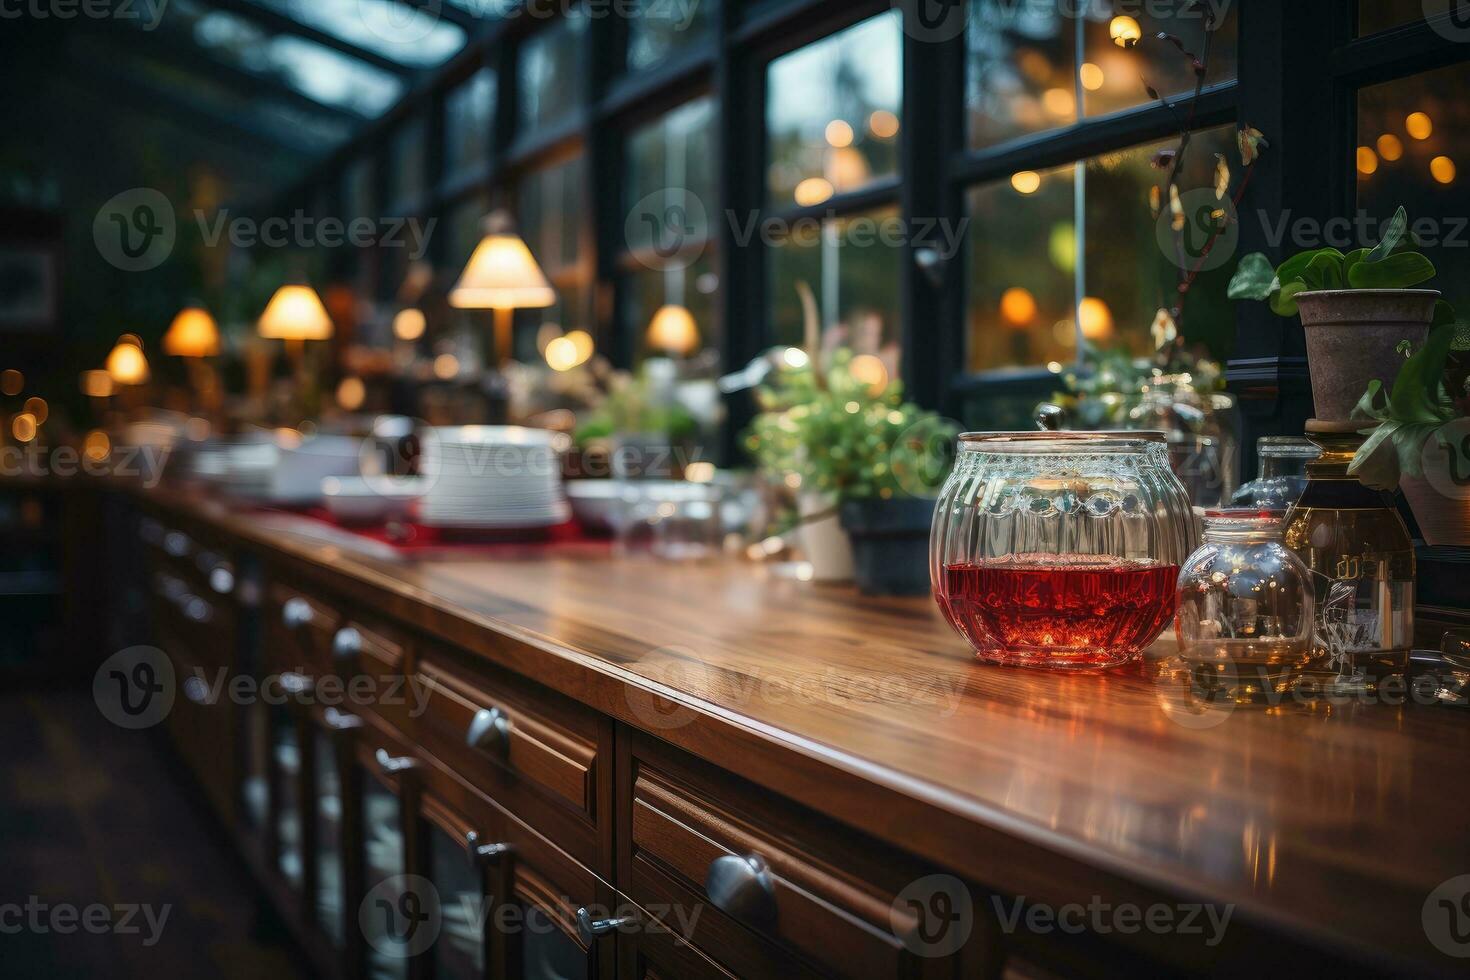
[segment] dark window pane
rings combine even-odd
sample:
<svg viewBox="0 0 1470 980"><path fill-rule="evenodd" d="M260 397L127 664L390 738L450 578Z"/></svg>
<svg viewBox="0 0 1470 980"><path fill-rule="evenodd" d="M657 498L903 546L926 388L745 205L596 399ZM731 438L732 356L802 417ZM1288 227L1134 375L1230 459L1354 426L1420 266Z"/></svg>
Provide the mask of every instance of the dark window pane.
<svg viewBox="0 0 1470 980"><path fill-rule="evenodd" d="M362 159L352 164L348 169L344 178L343 197L346 213L345 217L349 220L361 217L368 217L375 214L375 198L373 184L373 168L370 160Z"/></svg>
<svg viewBox="0 0 1470 980"><path fill-rule="evenodd" d="M658 66L680 50L705 40L708 36L714 0L686 0L682 3L669 0L635 0L636 8L627 17L627 65L631 71L642 71Z"/></svg>
<svg viewBox="0 0 1470 980"><path fill-rule="evenodd" d="M488 195L477 194L451 208L445 216L439 233L444 239L443 260L445 267L457 274L463 269L474 249L483 236L485 218L489 212Z"/></svg>
<svg viewBox="0 0 1470 980"><path fill-rule="evenodd" d="M1197 81L1191 60L1157 34L1164 33L1177 37L1188 52L1203 58L1206 4L1193 5L1190 0L1152 4L1120 3L1112 5L1130 13L1084 18L1084 58L1078 73L1086 116L1094 116L1143 105L1153 101L1144 88L1144 80L1164 96L1177 96L1193 91ZM1225 5L1224 20L1215 31L1210 50L1207 84L1218 84L1238 77L1238 2ZM1131 47L1119 46L1114 36L1133 34L1135 23L1143 41Z"/></svg>
<svg viewBox="0 0 1470 980"><path fill-rule="evenodd" d="M250 0L361 48L410 66L426 68L441 64L464 46L465 34L461 28L429 13L399 4L396 0Z"/></svg>
<svg viewBox="0 0 1470 980"><path fill-rule="evenodd" d="M824 350L842 346L883 357L892 375L897 376L900 347L899 265L904 230L897 209L885 209L827 221L805 220L793 223L789 236L771 244L770 269L773 337L776 343L804 346L804 316L798 283L806 283L816 301Z"/></svg>
<svg viewBox="0 0 1470 980"><path fill-rule="evenodd" d="M577 980L588 976L588 954L579 944L559 928L555 921L538 908L524 907L525 916L522 931L522 963L526 980L553 978L557 980Z"/></svg>
<svg viewBox="0 0 1470 980"><path fill-rule="evenodd" d="M489 919L489 904L483 893L482 875L468 857L465 844L455 839L435 825L431 825L429 844L433 883L438 893L442 919L442 930L433 947L433 976L438 980L469 980L485 975L484 925Z"/></svg>
<svg viewBox="0 0 1470 980"><path fill-rule="evenodd" d="M856 191L874 180L897 174L902 94L902 36L899 12L889 11L772 61L768 68L766 118L769 145L768 196L773 206L816 205L837 193Z"/></svg>
<svg viewBox="0 0 1470 980"><path fill-rule="evenodd" d="M1358 12L1358 36L1367 36L1423 20L1427 13L1445 13L1452 9L1459 0L1357 0Z"/></svg>
<svg viewBox="0 0 1470 980"><path fill-rule="evenodd" d="M1161 242L1150 202L1151 189L1162 185L1165 175L1151 164L1155 152L1174 141L1133 148L1042 173L1026 172L970 192L970 226L969 367L976 371L1061 365L1076 361L1080 344L1143 355L1154 350L1150 329L1160 308L1174 305L1179 267ZM1227 261L1221 268L1201 272L1189 294L1182 328L1188 341L1204 345L1218 358L1228 352L1233 339L1233 316L1224 292L1231 266ZM1181 194L1213 186L1217 153L1236 161L1233 126L1196 133L1180 176ZM1080 194L1084 224L1080 234L1076 223Z"/></svg>
<svg viewBox="0 0 1470 980"><path fill-rule="evenodd" d="M450 179L482 170L491 160L491 134L497 91L497 75L493 69L486 68L477 72L468 80L448 93L445 102L445 173Z"/></svg>
<svg viewBox="0 0 1470 980"><path fill-rule="evenodd" d="M364 772L361 781L363 787L362 812L365 886L368 891L388 880L404 874L404 854L400 800L372 775ZM388 930L391 921L387 918L369 915L360 919L365 928L381 930L367 934L369 970L373 977L402 978L407 976L408 959Z"/></svg>
<svg viewBox="0 0 1470 980"><path fill-rule="evenodd" d="M627 275L622 293L622 319L633 331L637 339L636 349L642 357L652 353L647 343L647 332L655 312L663 305L681 305L689 310L698 329L702 348L718 348L722 341L719 329L717 300L720 286L712 253L708 250L686 268L666 270L643 269Z"/></svg>
<svg viewBox="0 0 1470 980"><path fill-rule="evenodd" d="M299 888L302 880L302 818L298 784L302 761L302 754L294 720L285 708L273 708L271 721L273 749L278 793L277 831L279 846L279 869L292 885Z"/></svg>
<svg viewBox="0 0 1470 980"><path fill-rule="evenodd" d="M1445 299L1459 307L1470 302L1470 249L1466 249L1466 232L1453 217L1470 213L1470 129L1470 106L1462 96L1470 80L1470 65L1461 64L1360 90L1359 101L1358 204L1367 217L1383 222L1401 205L1407 209L1423 251L1436 265L1439 275L1430 285L1445 292ZM1364 246L1377 243L1377 227L1374 231Z"/></svg>
<svg viewBox="0 0 1470 980"><path fill-rule="evenodd" d="M517 115L518 131L524 133L565 120L580 106L585 57L583 40L586 34L587 18L582 8L578 7L524 41L517 52Z"/></svg>
<svg viewBox="0 0 1470 980"><path fill-rule="evenodd" d="M528 174L520 183L517 194L518 219L523 237L557 292L557 303L548 308L519 311L517 315L516 356L523 360L534 361L537 357L534 326L550 323L559 325L567 331L588 326L590 310L590 269L581 251L581 231L584 212L585 158L578 156L559 164Z"/></svg>
<svg viewBox="0 0 1470 980"><path fill-rule="evenodd" d="M391 146L391 165L392 185L390 197L395 207L412 208L421 202L426 193L426 124L422 118L409 121L401 126L393 138Z"/></svg>
<svg viewBox="0 0 1470 980"><path fill-rule="evenodd" d="M343 801L334 742L324 731L317 729L314 738L314 766L317 792L316 815L317 908L319 925L335 947L341 948L344 943L344 883L341 827Z"/></svg>
<svg viewBox="0 0 1470 980"><path fill-rule="evenodd" d="M636 251L652 248L657 232L662 239L669 226L675 226L681 239L705 239L711 235L710 217L716 213L715 164L712 153L713 101L703 97L683 105L647 125L633 131L627 142L627 169L626 206L636 217L625 230L628 246ZM651 221L645 222L635 219L646 212Z"/></svg>

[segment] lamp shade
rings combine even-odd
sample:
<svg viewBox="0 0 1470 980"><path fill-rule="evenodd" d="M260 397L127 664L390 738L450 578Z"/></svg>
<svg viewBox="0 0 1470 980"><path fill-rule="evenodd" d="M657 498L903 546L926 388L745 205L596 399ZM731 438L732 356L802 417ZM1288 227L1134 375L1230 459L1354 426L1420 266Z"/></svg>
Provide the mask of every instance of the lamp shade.
<svg viewBox="0 0 1470 980"><path fill-rule="evenodd" d="M311 287L302 285L287 285L280 288L271 299L258 324L259 336L272 339L299 340L326 340L334 334L333 324L318 294Z"/></svg>
<svg viewBox="0 0 1470 980"><path fill-rule="evenodd" d="M449 304L457 308L472 309L512 309L549 307L556 302L556 294L526 244L517 234L491 233L484 238L476 248L460 278L449 295Z"/></svg>
<svg viewBox="0 0 1470 980"><path fill-rule="evenodd" d="M647 341L650 348L686 357L699 347L699 332L693 316L687 308L679 305L664 305L656 311L651 321L647 334Z"/></svg>
<svg viewBox="0 0 1470 980"><path fill-rule="evenodd" d="M216 322L207 311L199 307L187 307L179 312L162 341L164 352L170 356L191 357L209 357L219 354L219 336Z"/></svg>
<svg viewBox="0 0 1470 980"><path fill-rule="evenodd" d="M120 385L138 385L148 382L150 375L147 360L141 348L132 342L122 341L117 344L110 353L106 361L106 371L114 383Z"/></svg>

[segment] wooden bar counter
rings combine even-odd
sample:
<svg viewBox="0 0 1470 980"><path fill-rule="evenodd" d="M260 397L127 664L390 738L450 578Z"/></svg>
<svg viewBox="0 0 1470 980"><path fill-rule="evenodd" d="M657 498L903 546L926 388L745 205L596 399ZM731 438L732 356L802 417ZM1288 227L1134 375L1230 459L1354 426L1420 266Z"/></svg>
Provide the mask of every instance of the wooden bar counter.
<svg viewBox="0 0 1470 980"><path fill-rule="evenodd" d="M1444 706L1337 701L1202 711L1166 669L1167 640L1139 667L1102 675L1049 674L981 666L928 600L869 599L843 588L790 581L738 560L686 565L615 556L606 544L525 545L406 554L303 516L243 513L208 499L162 490L135 496L149 586L176 593L155 600L157 641L184 671L235 665L310 696L292 708L297 744L332 746L344 793L359 792L363 766L402 800L408 871L436 868L430 830L467 843L488 894L540 910L586 958L587 976L926 976L1357 973L1463 975L1465 962L1443 951L1449 920L1430 894L1470 869L1470 715ZM375 884L349 856L341 921L327 922L312 894L328 876L310 856L325 840L302 818L303 872L280 876L281 851L294 845L277 812L285 801L308 811L323 748L291 773L266 764L269 803L251 820L249 743L261 730L246 707L196 697L174 734L219 810L286 901L301 901L299 929L328 973L367 976L374 953L357 934L358 899ZM402 679L424 704L326 706L327 677ZM484 938L483 976L536 976L534 948L492 923ZM205 616L177 615L179 579L201 596L223 567L233 579ZM415 954L413 973L439 975L433 949ZM259 643L261 662L240 667L247 643ZM343 820L343 845L352 849L355 820Z"/></svg>

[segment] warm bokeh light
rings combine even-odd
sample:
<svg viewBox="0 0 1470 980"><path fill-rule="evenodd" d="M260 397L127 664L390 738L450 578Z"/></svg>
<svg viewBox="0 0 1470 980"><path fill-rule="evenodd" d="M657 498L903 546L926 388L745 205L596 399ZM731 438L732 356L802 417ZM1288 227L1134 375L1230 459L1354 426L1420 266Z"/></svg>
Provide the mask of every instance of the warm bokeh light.
<svg viewBox="0 0 1470 980"><path fill-rule="evenodd" d="M798 206L808 207L818 205L833 197L834 190L833 186L826 178L814 177L802 180L796 187L794 191L794 199Z"/></svg>
<svg viewBox="0 0 1470 980"><path fill-rule="evenodd" d="M301 430L289 427L281 427L274 430L273 434L276 445L281 449L292 450L299 449L303 442L303 434Z"/></svg>
<svg viewBox="0 0 1470 980"><path fill-rule="evenodd" d="M1079 69L1079 76L1082 86L1089 91L1098 91L1103 87L1106 81L1104 70L1098 65L1088 62L1082 64Z"/></svg>
<svg viewBox="0 0 1470 980"><path fill-rule="evenodd" d="M1379 156L1385 161L1392 162L1400 160L1404 153L1404 145L1397 135L1385 134L1379 137L1376 144Z"/></svg>
<svg viewBox="0 0 1470 980"><path fill-rule="evenodd" d="M1064 88L1054 87L1043 92L1042 101L1044 108L1055 117L1064 118L1070 118L1075 115L1076 107L1076 98L1072 91Z"/></svg>
<svg viewBox="0 0 1470 980"><path fill-rule="evenodd" d="M451 380L459 375L460 365L458 358L454 354L445 353L436 357L433 363L433 374L441 380Z"/></svg>
<svg viewBox="0 0 1470 980"><path fill-rule="evenodd" d="M828 123L825 129L825 137L829 145L836 148L848 147L853 143L855 135L852 126L846 121L839 119L835 119Z"/></svg>
<svg viewBox="0 0 1470 980"><path fill-rule="evenodd" d="M826 176L834 192L842 192L855 189L867 183L871 177L871 170L865 156L854 147L833 149L829 154L826 163Z"/></svg>
<svg viewBox="0 0 1470 980"><path fill-rule="evenodd" d="M85 457L93 461L100 461L107 458L111 450L111 443L108 434L101 430L91 430L85 437L83 443L83 453Z"/></svg>
<svg viewBox="0 0 1470 980"><path fill-rule="evenodd" d="M1023 328L1030 325L1034 320L1038 311L1036 300L1030 291L1022 287L1012 287L1004 292L1000 301L1000 311L1003 319L1009 325Z"/></svg>
<svg viewBox="0 0 1470 980"><path fill-rule="evenodd" d="M801 369L806 367L810 363L810 359L807 353L800 348L790 347L783 352L782 358L787 367L794 369Z"/></svg>
<svg viewBox="0 0 1470 980"><path fill-rule="evenodd" d="M166 355L184 357L211 357L219 354L219 336L216 320L202 307L187 307L178 313L163 339L162 346Z"/></svg>
<svg viewBox="0 0 1470 980"><path fill-rule="evenodd" d="M400 311L395 317L393 323L393 331L396 338L402 341L415 341L421 338L426 330L426 318L423 312L414 308L407 308Z"/></svg>
<svg viewBox="0 0 1470 980"><path fill-rule="evenodd" d="M685 478L688 482L704 484L711 483L716 475L716 469L713 463L706 461L690 462L685 469Z"/></svg>
<svg viewBox="0 0 1470 980"><path fill-rule="evenodd" d="M1441 184L1449 185L1455 182L1457 174L1457 168L1455 163L1449 156L1438 156L1430 162L1430 172L1434 179Z"/></svg>
<svg viewBox="0 0 1470 980"><path fill-rule="evenodd" d="M890 111L881 109L873 112L869 119L869 129L874 136L880 139L892 139L897 135L900 129L900 122L896 114Z"/></svg>
<svg viewBox="0 0 1470 980"><path fill-rule="evenodd" d="M36 437L38 428L37 418L29 413L20 413L13 418L11 428L13 437L20 443L29 443Z"/></svg>
<svg viewBox="0 0 1470 980"><path fill-rule="evenodd" d="M280 288L269 302L258 323L259 336L266 338L297 341L330 339L334 332L333 324L317 292L308 285L287 285Z"/></svg>
<svg viewBox="0 0 1470 980"><path fill-rule="evenodd" d="M344 410L350 412L359 410L366 400L366 388L362 378L350 376L342 379L337 388L336 395L337 404Z"/></svg>
<svg viewBox="0 0 1470 980"><path fill-rule="evenodd" d="M1142 36L1142 30L1140 24L1135 18L1125 15L1114 16L1110 23L1109 30L1110 36L1119 47L1129 47L1141 40Z"/></svg>
<svg viewBox="0 0 1470 980"><path fill-rule="evenodd" d="M37 424L44 424L49 416L49 405L42 397L34 396L27 399L23 407L23 411L32 415L36 420Z"/></svg>
<svg viewBox="0 0 1470 980"><path fill-rule="evenodd" d="M1406 131L1412 138L1422 141L1427 140L1433 135L1434 127L1431 119L1425 112L1414 112L1407 117L1405 123Z"/></svg>
<svg viewBox="0 0 1470 980"><path fill-rule="evenodd" d="M24 376L20 371L13 369L7 369L0 373L0 393L9 396L19 395L24 386Z"/></svg>
<svg viewBox="0 0 1470 980"><path fill-rule="evenodd" d="M1110 338L1114 329L1114 322L1111 310L1104 300L1094 297L1086 297L1080 303L1078 309L1078 321L1083 336L1090 341L1100 341Z"/></svg>
<svg viewBox="0 0 1470 980"><path fill-rule="evenodd" d="M114 387L112 379L108 371L99 369L82 372L80 379L80 389L84 395L94 398L109 398L114 392Z"/></svg>
<svg viewBox="0 0 1470 980"><path fill-rule="evenodd" d="M545 352L545 358L548 365L554 370L560 372L568 371L578 365L576 344L568 338L563 336L552 339L547 345Z"/></svg>
<svg viewBox="0 0 1470 980"><path fill-rule="evenodd" d="M1039 190L1042 181L1040 174L1032 171L1022 171L1013 175L1011 179L1012 188L1024 195L1029 195Z"/></svg>
<svg viewBox="0 0 1470 980"><path fill-rule="evenodd" d="M697 325L690 311L682 305L668 304L659 308L651 319L647 334L647 343L650 349L678 356L689 356L699 347L700 337Z"/></svg>
<svg viewBox="0 0 1470 980"><path fill-rule="evenodd" d="M574 330L566 333L566 339L572 343L577 353L577 364L585 363L592 357L595 351L595 345L592 336L586 330Z"/></svg>
<svg viewBox="0 0 1470 980"><path fill-rule="evenodd" d="M115 385L139 385L149 381L149 367L142 349L134 343L120 341L113 349L106 360L106 371Z"/></svg>
<svg viewBox="0 0 1470 980"><path fill-rule="evenodd" d="M1365 176L1369 176L1377 172L1379 165L1378 157L1374 150L1367 146L1359 146L1356 152L1356 164L1358 172Z"/></svg>
<svg viewBox="0 0 1470 980"><path fill-rule="evenodd" d="M872 394L879 394L887 387L889 380L889 373L883 361L875 355L865 354L854 357L849 366L849 371L855 380L868 387Z"/></svg>

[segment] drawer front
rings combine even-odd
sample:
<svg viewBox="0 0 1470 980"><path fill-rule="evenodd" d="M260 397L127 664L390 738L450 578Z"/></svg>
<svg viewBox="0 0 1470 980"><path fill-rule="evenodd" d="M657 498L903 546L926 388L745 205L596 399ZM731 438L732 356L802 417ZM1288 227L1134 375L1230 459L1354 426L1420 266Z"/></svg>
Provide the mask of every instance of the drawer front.
<svg viewBox="0 0 1470 980"><path fill-rule="evenodd" d="M923 913L899 897L915 883L937 872L911 858L832 824L754 786L724 775L644 736L636 735L629 770L625 871L619 886L643 907L700 907L698 920L669 921L706 954L737 975L764 975L775 969L785 975L953 977L978 953L977 943L960 952L943 948L943 939L922 938L930 925L917 918Z"/></svg>
<svg viewBox="0 0 1470 980"><path fill-rule="evenodd" d="M417 697L427 697L428 708L412 721L412 731L428 750L486 795L545 833L583 862L608 874L612 831L606 818L609 805L601 798L610 795L611 723L585 707L518 678L452 662L441 649L426 647L416 659L412 685Z"/></svg>
<svg viewBox="0 0 1470 980"><path fill-rule="evenodd" d="M212 805L226 822L230 821L234 803L233 711L231 702L223 691L210 686L215 680L208 667L181 650L181 644L175 643L168 653L173 665L177 690L166 724L176 749L199 781Z"/></svg>
<svg viewBox="0 0 1470 980"><path fill-rule="evenodd" d="M427 706L421 695L409 686L411 647L406 633L390 623L359 615L344 618L330 640L330 656L337 681L330 693L324 687L320 701L327 706L334 698L342 703L344 709L359 713L370 710L402 731L410 724L412 716Z"/></svg>
<svg viewBox="0 0 1470 980"><path fill-rule="evenodd" d="M271 672L295 671L314 676L332 672L332 644L341 620L332 607L315 595L280 582L273 582L268 589L264 612L266 645L265 664Z"/></svg>

